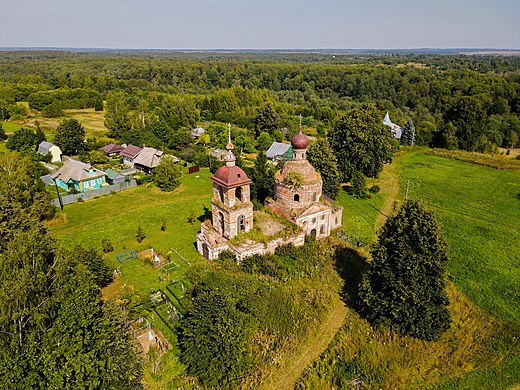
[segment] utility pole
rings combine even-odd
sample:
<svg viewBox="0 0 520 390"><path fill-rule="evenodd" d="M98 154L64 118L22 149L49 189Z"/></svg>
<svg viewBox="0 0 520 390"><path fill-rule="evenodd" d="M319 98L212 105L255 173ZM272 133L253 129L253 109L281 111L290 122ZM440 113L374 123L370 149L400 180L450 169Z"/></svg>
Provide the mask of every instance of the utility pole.
<svg viewBox="0 0 520 390"><path fill-rule="evenodd" d="M60 206L60 209L63 210L63 204L60 193L59 192L59 191L56 180L54 180L54 182L58 198Z"/></svg>

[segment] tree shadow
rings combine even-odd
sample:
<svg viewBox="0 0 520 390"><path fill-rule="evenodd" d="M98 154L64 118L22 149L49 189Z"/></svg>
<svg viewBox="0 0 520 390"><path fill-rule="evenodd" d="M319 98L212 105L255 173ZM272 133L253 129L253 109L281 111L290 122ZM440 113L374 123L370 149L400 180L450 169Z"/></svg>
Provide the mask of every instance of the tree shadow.
<svg viewBox="0 0 520 390"><path fill-rule="evenodd" d="M368 269L369 265L366 258L353 249L348 247L337 247L335 251L335 267L338 273L344 282L344 285L341 296L343 301L349 306L358 311L359 305L359 288L363 275Z"/></svg>
<svg viewBox="0 0 520 390"><path fill-rule="evenodd" d="M210 209L206 206L204 206L204 213L197 218L197 220L201 222L201 223L207 220L211 219L212 215L212 213Z"/></svg>
<svg viewBox="0 0 520 390"><path fill-rule="evenodd" d="M515 196L518 200L520 200L520 193Z"/></svg>

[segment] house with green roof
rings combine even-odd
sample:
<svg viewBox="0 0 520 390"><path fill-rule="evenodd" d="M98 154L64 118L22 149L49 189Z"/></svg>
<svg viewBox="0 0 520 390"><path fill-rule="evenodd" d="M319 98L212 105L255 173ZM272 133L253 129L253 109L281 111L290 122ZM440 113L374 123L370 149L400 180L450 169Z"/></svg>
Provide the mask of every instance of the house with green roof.
<svg viewBox="0 0 520 390"><path fill-rule="evenodd" d="M92 165L70 158L65 161L64 165L52 174L51 175L52 183L68 191L74 189L81 192L97 189L107 184L106 177L106 173L91 166Z"/></svg>

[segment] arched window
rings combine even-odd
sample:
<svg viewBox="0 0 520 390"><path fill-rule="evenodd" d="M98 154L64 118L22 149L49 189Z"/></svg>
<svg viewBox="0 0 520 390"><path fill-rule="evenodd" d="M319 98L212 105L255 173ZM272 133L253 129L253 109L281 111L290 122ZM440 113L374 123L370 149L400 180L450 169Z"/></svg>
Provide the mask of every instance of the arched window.
<svg viewBox="0 0 520 390"><path fill-rule="evenodd" d="M317 195L315 191L313 194L313 199L312 197L313 202L317 200Z"/></svg>
<svg viewBox="0 0 520 390"><path fill-rule="evenodd" d="M324 234L325 232L325 228L323 224L320 228L320 234Z"/></svg>
<svg viewBox="0 0 520 390"><path fill-rule="evenodd" d="M244 215L240 215L237 221L237 227L238 233L246 231L245 230L245 217Z"/></svg>
<svg viewBox="0 0 520 390"><path fill-rule="evenodd" d="M242 193L242 189L241 187L237 187L235 191L235 195L237 199L238 200L242 202L243 202Z"/></svg>
<svg viewBox="0 0 520 390"><path fill-rule="evenodd" d="M224 202L224 191L222 187L220 185L218 188L219 192L220 200L223 204Z"/></svg>
<svg viewBox="0 0 520 390"><path fill-rule="evenodd" d="M219 212L219 225L221 234L224 235L225 225L223 212Z"/></svg>
<svg viewBox="0 0 520 390"><path fill-rule="evenodd" d="M296 202L299 202L300 196L299 198L299 194L294 194L293 200Z"/></svg>

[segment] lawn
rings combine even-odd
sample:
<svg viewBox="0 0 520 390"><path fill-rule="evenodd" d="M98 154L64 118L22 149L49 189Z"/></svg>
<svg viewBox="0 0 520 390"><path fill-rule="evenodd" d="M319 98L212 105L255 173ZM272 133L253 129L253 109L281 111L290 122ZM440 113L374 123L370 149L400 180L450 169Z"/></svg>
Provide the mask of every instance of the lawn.
<svg viewBox="0 0 520 390"><path fill-rule="evenodd" d="M503 319L516 325L520 325L520 270L519 266L520 250L520 171L501 171L479 165L433 156L420 152L406 155L396 161L400 173L401 189L405 188L406 182L410 180L409 196L423 201L427 207L434 211L442 227L442 232L450 246L449 272L456 285L477 305Z"/></svg>
<svg viewBox="0 0 520 390"><path fill-rule="evenodd" d="M99 198L66 206L49 225L51 233L65 246L86 245L101 250L101 240L110 239L115 250L106 257L112 265L120 267L122 274L122 282L132 286L139 291L146 292L152 287L158 288L165 284L158 279L159 271L146 264L141 260L131 260L119 265L115 258L116 254L128 249L144 250L151 247L163 255L169 255L172 261L181 266L170 278L179 278L189 265L202 260L195 246L195 237L200 228L199 219L192 223L187 220L190 215L202 218L205 212L204 208L209 207L212 190L209 170L203 169L196 175L185 175L181 180L181 185L172 192L163 192L155 187L140 186L114 194L107 195ZM135 236L140 225L147 237L139 244ZM164 231L160 228L164 222L166 227Z"/></svg>

